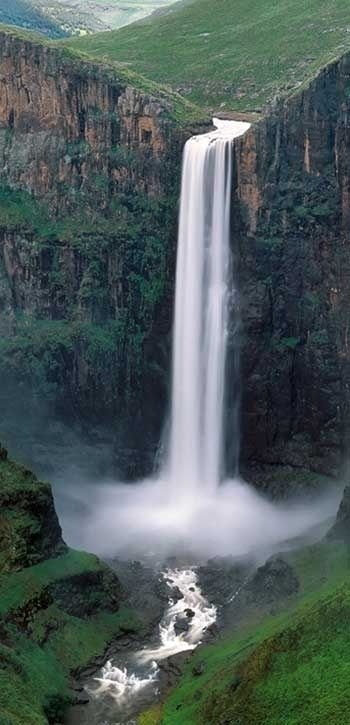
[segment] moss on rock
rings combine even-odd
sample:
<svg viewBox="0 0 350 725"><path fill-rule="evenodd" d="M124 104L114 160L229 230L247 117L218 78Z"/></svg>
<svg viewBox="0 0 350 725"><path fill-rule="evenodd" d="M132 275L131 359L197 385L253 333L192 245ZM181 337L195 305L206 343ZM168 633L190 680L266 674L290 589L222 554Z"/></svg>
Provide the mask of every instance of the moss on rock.
<svg viewBox="0 0 350 725"><path fill-rule="evenodd" d="M8 460L7 453L4 448L0 448L0 574L11 572L40 562L49 557L54 557L64 552L66 548L62 539L61 530L55 509L50 484L40 482L29 470Z"/></svg>

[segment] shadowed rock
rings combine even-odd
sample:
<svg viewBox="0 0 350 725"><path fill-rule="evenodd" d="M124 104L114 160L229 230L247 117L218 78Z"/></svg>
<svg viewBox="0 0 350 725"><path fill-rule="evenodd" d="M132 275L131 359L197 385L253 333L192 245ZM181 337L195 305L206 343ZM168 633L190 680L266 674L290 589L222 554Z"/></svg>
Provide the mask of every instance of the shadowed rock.
<svg viewBox="0 0 350 725"><path fill-rule="evenodd" d="M299 587L299 582L293 568L280 556L273 556L265 564L257 569L256 573L247 585L244 591L249 601L262 604L277 601L286 597L290 596L298 591Z"/></svg>
<svg viewBox="0 0 350 725"><path fill-rule="evenodd" d="M337 539L349 541L350 543L350 484L345 489L343 495L338 511L335 523L328 533L326 538L329 540L333 540Z"/></svg>

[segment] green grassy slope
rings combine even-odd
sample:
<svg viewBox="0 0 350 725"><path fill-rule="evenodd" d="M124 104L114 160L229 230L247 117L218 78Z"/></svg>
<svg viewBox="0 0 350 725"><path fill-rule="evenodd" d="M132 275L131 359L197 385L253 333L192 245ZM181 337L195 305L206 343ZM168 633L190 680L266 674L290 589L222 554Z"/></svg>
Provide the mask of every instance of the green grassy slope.
<svg viewBox="0 0 350 725"><path fill-rule="evenodd" d="M350 571L349 550L340 542L309 547L289 557L300 580L300 595L283 614L272 614L261 621L250 621L237 632L220 640L214 644L198 650L190 661L179 684L170 695L161 712L157 709L151 710L140 718L140 725L232 725L335 725L348 723L349 699L347 694L350 682ZM201 675L196 674L196 665L200 665Z"/></svg>
<svg viewBox="0 0 350 725"><path fill-rule="evenodd" d="M202 106L231 109L242 111L259 110L278 94L290 92L315 74L319 68L344 51L350 49L350 5L346 0L264 0L199 0L193 0L158 16L110 33L104 33L68 42L74 47L85 51L92 55L124 63L128 67L158 82L168 84Z"/></svg>
<svg viewBox="0 0 350 725"><path fill-rule="evenodd" d="M162 115L179 123L177 124L203 121L203 114L201 108L168 86L154 81L144 75L138 73L123 63L119 63L108 57L104 58L88 53L78 46L72 45L62 45L61 41L55 41L38 33L14 25L2 23L0 18L0 36L6 35L31 44L53 49L57 55L57 61L66 64L66 69L75 69L83 72L92 71L105 73L106 78L117 80L121 83L132 87L140 92L157 98L163 105ZM0 37L0 43L5 39Z"/></svg>

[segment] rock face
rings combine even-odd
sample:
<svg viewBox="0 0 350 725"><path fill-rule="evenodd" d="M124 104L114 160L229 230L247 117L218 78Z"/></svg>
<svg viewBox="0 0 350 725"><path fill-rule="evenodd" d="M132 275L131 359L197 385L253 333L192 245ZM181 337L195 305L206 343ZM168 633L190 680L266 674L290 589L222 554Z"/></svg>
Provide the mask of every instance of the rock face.
<svg viewBox="0 0 350 725"><path fill-rule="evenodd" d="M26 411L40 408L43 400L48 402L51 414L71 419L103 421L116 431L120 465L132 473L128 461L137 469L135 450L139 450L144 470L147 466L147 451L155 452L166 402L176 230L176 200L183 132L175 128L170 102L135 90L108 69L82 62L57 49L0 32L0 328L4 336L0 356L2 409L10 411L17 421L24 413L13 408L20 380Z"/></svg>
<svg viewBox="0 0 350 725"><path fill-rule="evenodd" d="M18 421L28 409L37 418L44 399L50 415L109 426L115 433L120 475L144 476L152 467L169 400L170 347L174 282L177 204L182 145L193 129L183 129L174 119L170 99L133 89L110 69L85 63L59 50L0 33L0 210L0 331L1 409ZM240 288L241 348L242 468L259 472L267 466L329 474L338 473L349 440L350 383L348 338L350 261L349 92L350 59L346 56L320 73L308 88L276 107L243 137L235 141L232 222L232 242ZM235 393L228 363L228 424L233 410ZM234 454L229 423L226 445L228 469ZM231 345L237 339L232 323Z"/></svg>
<svg viewBox="0 0 350 725"><path fill-rule="evenodd" d="M345 488L342 500L340 504L335 523L327 535L327 539L339 539L350 543L350 487L349 485Z"/></svg>
<svg viewBox="0 0 350 725"><path fill-rule="evenodd" d="M279 601L296 593L299 588L299 582L292 566L280 556L276 556L271 558L262 566L258 568L255 574L246 586L244 592L246 600L256 606L260 604L267 604L275 601Z"/></svg>
<svg viewBox="0 0 350 725"><path fill-rule="evenodd" d="M321 72L309 87L273 110L270 116L251 129L246 136L235 143L235 178L232 244L238 259L242 325L242 454L244 463L281 464L327 473L337 472L349 440L349 347L348 342L350 254L349 249L350 230L349 113L349 85L350 59L348 55Z"/></svg>

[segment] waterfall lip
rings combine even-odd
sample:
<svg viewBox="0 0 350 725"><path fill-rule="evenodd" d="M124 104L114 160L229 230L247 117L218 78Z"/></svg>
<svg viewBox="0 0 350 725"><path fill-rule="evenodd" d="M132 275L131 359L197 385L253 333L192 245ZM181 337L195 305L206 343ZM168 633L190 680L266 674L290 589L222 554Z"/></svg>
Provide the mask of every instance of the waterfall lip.
<svg viewBox="0 0 350 725"><path fill-rule="evenodd" d="M209 144L220 139L225 140L234 140L234 139L244 135L251 127L251 123L247 122L231 120L225 120L213 117L212 121L215 128L216 129L205 134L201 134L194 136L189 140L199 143Z"/></svg>
<svg viewBox="0 0 350 725"><path fill-rule="evenodd" d="M213 116L213 124L220 135L226 137L231 138L235 138L240 136L244 134L251 127L251 123L247 122L231 120L223 120Z"/></svg>

